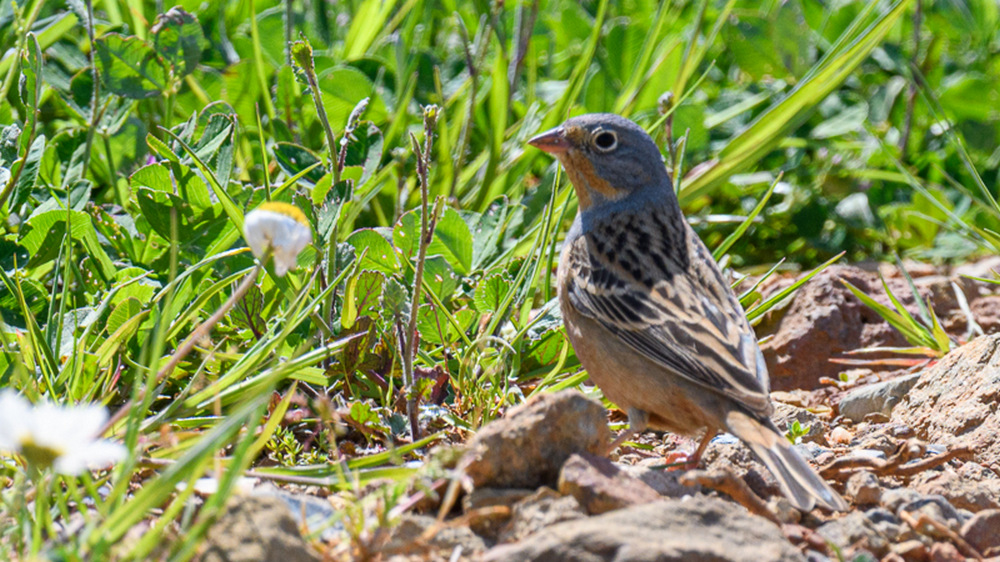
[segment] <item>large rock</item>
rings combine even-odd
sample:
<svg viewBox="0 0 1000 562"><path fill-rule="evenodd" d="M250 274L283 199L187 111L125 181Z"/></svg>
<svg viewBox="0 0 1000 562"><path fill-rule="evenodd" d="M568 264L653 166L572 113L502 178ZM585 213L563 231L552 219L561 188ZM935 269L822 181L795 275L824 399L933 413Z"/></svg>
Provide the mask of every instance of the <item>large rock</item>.
<svg viewBox="0 0 1000 562"><path fill-rule="evenodd" d="M892 306L876 271L853 266L831 266L816 276L797 291L789 304L768 314L756 329L759 337L774 336L761 347L771 375L772 389L779 390L819 388L819 377L835 378L845 368L828 360L855 349L874 346L910 346L905 338L849 291L840 281L848 281L882 304ZM989 296L997 291L997 286L969 279L959 274L979 274L991 278L990 268L996 266L996 261L984 261L948 274L923 264L910 263L906 266L921 299L927 302L952 336L963 339L968 328L967 317L961 309L955 288L959 287L970 306L974 317L987 333L1000 330L1000 298ZM888 287L913 316L919 316L919 309L909 283L894 266L881 266ZM779 278L763 284L761 291L766 297L786 287L792 282L788 278ZM876 354L865 358L878 358Z"/></svg>
<svg viewBox="0 0 1000 562"><path fill-rule="evenodd" d="M594 561L656 560L661 562L701 560L758 562L763 561L804 561L803 555L785 539L778 527L765 519L747 513L732 503L713 498L697 497L687 500L664 500L620 510L583 520L560 523L530 536L518 543L498 546L487 552L485 561Z"/></svg>
<svg viewBox="0 0 1000 562"><path fill-rule="evenodd" d="M830 266L796 291L791 303L778 320L765 321L758 329L758 337L773 334L773 338L761 346L770 373L772 390L813 389L820 387L819 377L835 378L843 368L829 360L851 350L873 345L892 346L906 346L906 340L844 286L840 280L846 280L872 296L884 296L877 274L848 266Z"/></svg>
<svg viewBox="0 0 1000 562"><path fill-rule="evenodd" d="M606 411L601 404L584 396L575 389L551 394L541 394L508 412L504 417L489 424L473 438L465 455L459 465L475 487L487 486L501 488L534 488L544 485L555 487L563 464L572 454L584 452L599 454L605 450L611 438L606 419Z"/></svg>
<svg viewBox="0 0 1000 562"><path fill-rule="evenodd" d="M974 448L978 461L996 472L1000 470L1000 418L997 414L997 406L1000 401L1000 334L979 338L951 352L936 364L922 373L917 383L894 409L892 419L905 424L914 429L919 437L929 442L953 446L968 446Z"/></svg>

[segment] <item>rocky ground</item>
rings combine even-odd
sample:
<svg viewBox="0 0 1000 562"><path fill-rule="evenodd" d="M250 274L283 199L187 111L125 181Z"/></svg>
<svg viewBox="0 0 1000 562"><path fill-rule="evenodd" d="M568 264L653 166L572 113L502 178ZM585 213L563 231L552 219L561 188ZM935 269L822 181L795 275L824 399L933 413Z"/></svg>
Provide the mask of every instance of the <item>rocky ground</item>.
<svg viewBox="0 0 1000 562"><path fill-rule="evenodd" d="M964 276L992 277L1000 258L947 271L919 265L906 266L916 286L960 346L941 359L904 362L846 354L869 346L907 346L906 341L839 283L843 278L887 303L876 268L832 267L814 279L758 327L771 373L777 422L782 429L797 421L803 432L798 448L852 505L848 513L798 512L781 497L771 476L739 441L722 434L711 443L700 471L664 471L663 456L677 448L690 450L693 442L668 435L646 434L608 459L597 455L611 437L606 408L577 390L539 395L481 430L462 450L450 474L460 475L429 489L412 490L398 525L370 536L363 551L334 548L345 529L319 534L310 546L298 534L303 525L313 529L334 510L327 499L273 489L238 496L213 530L204 560L319 560L334 555L389 560L748 560L862 560L905 561L1000 560L1000 332L1000 287L971 280ZM917 313L907 280L894 268L880 266L890 289ZM763 290L776 291L792 282L790 277L771 281Z"/></svg>

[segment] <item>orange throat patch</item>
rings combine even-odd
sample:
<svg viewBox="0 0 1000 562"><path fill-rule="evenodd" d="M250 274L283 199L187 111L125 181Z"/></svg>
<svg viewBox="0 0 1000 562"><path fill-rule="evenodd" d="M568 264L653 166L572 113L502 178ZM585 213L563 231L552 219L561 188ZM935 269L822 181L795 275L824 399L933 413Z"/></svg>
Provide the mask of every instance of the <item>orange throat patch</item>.
<svg viewBox="0 0 1000 562"><path fill-rule="evenodd" d="M592 203L591 193L595 192L606 199L616 200L624 194L602 178L597 175L590 160L580 151L572 149L558 156L575 190L582 210L590 207Z"/></svg>

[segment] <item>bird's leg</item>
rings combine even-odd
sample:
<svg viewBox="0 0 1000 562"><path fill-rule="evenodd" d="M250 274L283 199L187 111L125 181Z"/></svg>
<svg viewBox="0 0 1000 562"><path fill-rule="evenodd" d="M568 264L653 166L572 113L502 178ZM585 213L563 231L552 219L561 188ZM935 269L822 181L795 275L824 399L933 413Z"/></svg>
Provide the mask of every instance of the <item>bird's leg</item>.
<svg viewBox="0 0 1000 562"><path fill-rule="evenodd" d="M643 432L648 427L649 413L635 408L628 408L627 413L629 426L619 434L616 438L607 448L602 456L608 456L618 448L623 443L634 436Z"/></svg>
<svg viewBox="0 0 1000 562"><path fill-rule="evenodd" d="M708 445L718 432L716 428L708 427L699 445L693 454L689 455L682 452L674 452L668 455L666 459L668 470L674 470L678 469L691 470L697 468L700 462L701 457Z"/></svg>

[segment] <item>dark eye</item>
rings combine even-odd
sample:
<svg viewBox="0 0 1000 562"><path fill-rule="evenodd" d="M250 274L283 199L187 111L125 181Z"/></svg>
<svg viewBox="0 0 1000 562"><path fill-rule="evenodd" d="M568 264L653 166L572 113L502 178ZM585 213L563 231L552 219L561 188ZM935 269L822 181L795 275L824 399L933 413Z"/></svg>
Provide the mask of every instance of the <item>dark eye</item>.
<svg viewBox="0 0 1000 562"><path fill-rule="evenodd" d="M618 141L615 133L611 131L599 131L594 137L594 145L600 150L604 152L609 152L615 149Z"/></svg>

